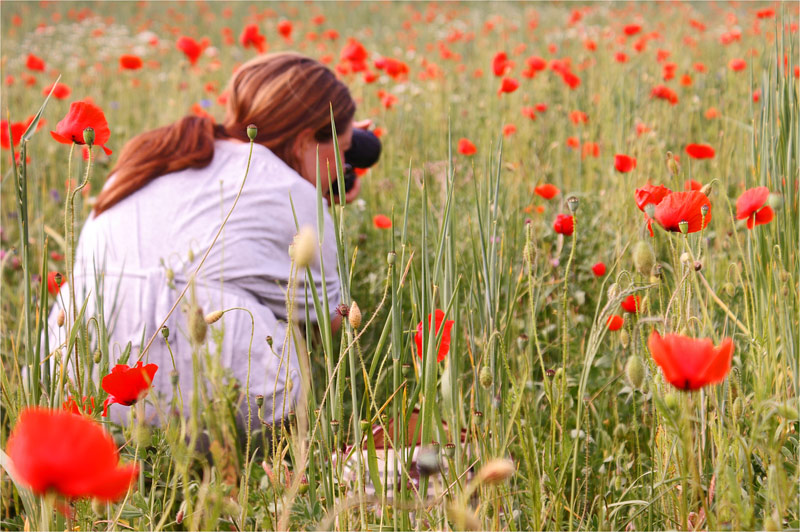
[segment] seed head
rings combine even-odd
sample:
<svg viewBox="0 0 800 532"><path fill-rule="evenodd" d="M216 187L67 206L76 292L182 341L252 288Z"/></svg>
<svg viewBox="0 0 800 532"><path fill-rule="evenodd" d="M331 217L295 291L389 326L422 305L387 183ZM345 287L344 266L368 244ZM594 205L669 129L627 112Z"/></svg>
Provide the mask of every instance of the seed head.
<svg viewBox="0 0 800 532"><path fill-rule="evenodd" d="M567 205L571 213L574 214L576 213L579 207L579 199L575 196L570 196L567 200Z"/></svg>
<svg viewBox="0 0 800 532"><path fill-rule="evenodd" d="M258 129L256 125L252 124L249 124L246 130L248 138L252 141L255 141L256 138L258 133Z"/></svg>
<svg viewBox="0 0 800 532"><path fill-rule="evenodd" d="M161 329L161 332L164 339L167 340L169 337L170 332L168 327L167 326L163 326Z"/></svg>
<svg viewBox="0 0 800 532"><path fill-rule="evenodd" d="M89 146L93 146L95 139L95 132L92 127L88 127L83 130L83 139L85 144Z"/></svg>
<svg viewBox="0 0 800 532"><path fill-rule="evenodd" d="M689 229L689 222L685 220L681 220L678 225L679 229L682 234L687 234Z"/></svg>
<svg viewBox="0 0 800 532"><path fill-rule="evenodd" d="M387 263L388 265L392 265L395 263L396 257L396 253L394 252L389 252L387 255Z"/></svg>

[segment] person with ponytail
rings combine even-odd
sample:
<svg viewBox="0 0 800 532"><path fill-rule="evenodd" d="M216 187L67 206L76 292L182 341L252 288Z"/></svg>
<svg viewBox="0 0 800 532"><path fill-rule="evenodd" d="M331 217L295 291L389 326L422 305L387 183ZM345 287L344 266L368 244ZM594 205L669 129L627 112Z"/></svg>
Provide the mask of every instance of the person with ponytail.
<svg viewBox="0 0 800 532"><path fill-rule="evenodd" d="M292 267L288 249L300 227L319 228L317 201L317 160L323 196L328 197L336 176L331 121L332 107L341 158L351 142L356 106L348 89L325 65L296 53L263 54L238 67L228 84L225 119L218 125L209 117L187 116L172 124L135 136L123 148L82 231L77 248L74 275L77 306L88 300L86 315L103 310L108 329L109 364L112 368L129 342L133 347L128 361L132 366L185 288L186 295L167 321L167 341L159 334L142 356L142 361L159 365L151 392L160 408L146 407L147 422L159 423L179 384L187 415L196 386L203 385L206 359L198 354L209 353L240 382L242 393L248 380L251 399L264 395L261 420L278 421L291 411L301 389L300 370L292 339L286 342L287 294ZM331 215L323 208L321 224L324 230L319 256L308 266L321 299L324 275L328 306L334 328L341 322L335 311L340 301L335 233ZM293 321L318 320L313 304L306 306L306 277L302 271L297 276L297 297L292 310ZM57 325L59 311L70 308L68 290L62 290L49 322L50 345L66 347L65 329ZM192 283L188 283L238 196L238 203ZM205 315L226 310L213 328L223 334L206 334ZM114 421L127 418L126 408L110 408ZM251 151L247 128L251 124L258 128ZM347 202L353 200L359 192L358 181L346 195ZM249 161L248 178L241 187Z"/></svg>

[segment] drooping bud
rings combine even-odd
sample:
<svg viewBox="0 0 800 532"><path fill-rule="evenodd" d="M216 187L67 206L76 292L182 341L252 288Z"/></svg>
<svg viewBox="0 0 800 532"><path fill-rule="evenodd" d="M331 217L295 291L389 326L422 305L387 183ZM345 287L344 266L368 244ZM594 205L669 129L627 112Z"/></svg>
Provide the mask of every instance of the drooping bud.
<svg viewBox="0 0 800 532"><path fill-rule="evenodd" d="M170 378L172 386L175 387L179 384L179 373L175 370L174 370L170 372Z"/></svg>
<svg viewBox="0 0 800 532"><path fill-rule="evenodd" d="M187 254L188 262L194 262L195 256L193 250L190 248Z"/></svg>
<svg viewBox="0 0 800 532"><path fill-rule="evenodd" d="M723 284L723 292L730 298L732 298L735 294L735 288L734 284L729 281Z"/></svg>
<svg viewBox="0 0 800 532"><path fill-rule="evenodd" d="M707 183L701 188L700 192L706 196L709 196L712 190L712 187L711 183ZM707 204L703 206L707 209Z"/></svg>
<svg viewBox="0 0 800 532"><path fill-rule="evenodd" d="M636 271L642 275L649 275L651 272L656 260L654 252L650 244L640 239L633 247L633 261Z"/></svg>
<svg viewBox="0 0 800 532"><path fill-rule="evenodd" d="M94 353L93 360L95 364L99 364L102 360L102 351L98 348Z"/></svg>
<svg viewBox="0 0 800 532"><path fill-rule="evenodd" d="M579 207L579 199L575 196L570 196L567 200L567 205L571 213L574 214L576 213Z"/></svg>
<svg viewBox="0 0 800 532"><path fill-rule="evenodd" d="M348 315L348 320L350 325L353 329L357 329L360 327L362 318L361 312L359 307L355 300L351 304Z"/></svg>
<svg viewBox="0 0 800 532"><path fill-rule="evenodd" d="M256 138L258 133L258 129L256 125L252 124L249 124L246 130L248 138L253 142Z"/></svg>
<svg viewBox="0 0 800 532"><path fill-rule="evenodd" d="M210 325L216 322L223 316L224 312L220 310L216 310L206 315L204 319L205 319L206 323Z"/></svg>
<svg viewBox="0 0 800 532"><path fill-rule="evenodd" d="M203 312L200 307L196 307L192 310L190 310L189 323L189 328L192 341L196 344L202 344L206 338L207 328L207 324L204 318Z"/></svg>
<svg viewBox="0 0 800 532"><path fill-rule="evenodd" d="M627 360L625 367L625 371L627 379L631 386L636 389L641 389L643 383L646 375L646 371L643 363L641 359L638 355L633 355Z"/></svg>
<svg viewBox="0 0 800 532"><path fill-rule="evenodd" d="M607 295L609 299L614 299L618 293L619 287L617 283L612 283L607 290Z"/></svg>
<svg viewBox="0 0 800 532"><path fill-rule="evenodd" d="M491 371L488 366L483 366L479 374L479 381L481 385L484 389L488 389L492 386L493 382L493 376Z"/></svg>
<svg viewBox="0 0 800 532"><path fill-rule="evenodd" d="M95 139L95 132L92 127L88 127L83 130L83 139L85 144L89 146L93 146Z"/></svg>

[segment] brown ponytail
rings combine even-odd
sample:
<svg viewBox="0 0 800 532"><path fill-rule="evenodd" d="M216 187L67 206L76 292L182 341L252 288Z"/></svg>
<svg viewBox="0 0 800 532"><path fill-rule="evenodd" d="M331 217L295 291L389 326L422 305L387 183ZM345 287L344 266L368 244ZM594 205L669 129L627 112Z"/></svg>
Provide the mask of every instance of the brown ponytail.
<svg viewBox="0 0 800 532"><path fill-rule="evenodd" d="M252 123L258 127L258 135L255 141L267 147L291 167L299 171L291 150L295 139L305 129L313 129L317 141L323 142L331 139L330 106L333 106L337 131L343 131L353 118L355 111L355 104L346 86L326 67L313 59L293 52L261 55L241 66L234 74L227 87L228 99L224 124L214 125L213 120L207 117L187 116L177 122L136 136L123 147L119 158L111 173L115 178L100 194L94 208L95 215L99 215L159 176L189 168L203 168L213 160L215 139L232 138L247 141L246 126Z"/></svg>

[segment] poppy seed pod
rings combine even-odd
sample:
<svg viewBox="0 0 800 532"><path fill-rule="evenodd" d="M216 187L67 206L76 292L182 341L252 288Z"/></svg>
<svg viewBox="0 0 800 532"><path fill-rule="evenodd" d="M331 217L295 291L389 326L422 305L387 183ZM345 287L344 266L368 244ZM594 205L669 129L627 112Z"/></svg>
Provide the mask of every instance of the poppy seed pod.
<svg viewBox="0 0 800 532"><path fill-rule="evenodd" d="M218 321L222 316L224 312L220 310L217 310L206 315L204 319L205 319L206 323L210 325Z"/></svg>
<svg viewBox="0 0 800 532"><path fill-rule="evenodd" d="M95 139L95 132L92 127L88 127L83 130L83 135L84 143L89 146L93 146Z"/></svg>
<svg viewBox="0 0 800 532"><path fill-rule="evenodd" d="M264 400L264 396L262 395L257 395L256 398L256 404L258 408L261 408L263 406Z"/></svg>
<svg viewBox="0 0 800 532"><path fill-rule="evenodd" d="M655 215L655 210L656 206L652 203L648 203L648 204L644 206L644 212L646 213L649 218L653 218Z"/></svg>
<svg viewBox="0 0 800 532"><path fill-rule="evenodd" d="M441 467L439 456L438 448L431 446L427 446L419 451L416 464L420 477L428 477L440 471Z"/></svg>
<svg viewBox="0 0 800 532"><path fill-rule="evenodd" d="M575 196L570 196L567 200L567 205L571 213L574 214L576 213L579 207L579 199Z"/></svg>
<svg viewBox="0 0 800 532"><path fill-rule="evenodd" d="M196 307L190 311L189 322L189 328L192 340L195 344L199 344L203 343L206 337L207 329L207 324L204 318L203 312L200 307Z"/></svg>
<svg viewBox="0 0 800 532"><path fill-rule="evenodd" d="M455 451L456 447L454 443L447 443L443 451L444 455L448 458L453 458L455 455Z"/></svg>
<svg viewBox="0 0 800 532"><path fill-rule="evenodd" d="M642 275L649 275L651 272L655 263L655 254L650 244L644 241L639 241L634 245L633 252L633 261L636 271Z"/></svg>
<svg viewBox="0 0 800 532"><path fill-rule="evenodd" d="M636 389L641 389L643 383L646 375L646 371L643 362L639 356L634 355L629 358L625 366L625 373L628 381L631 386Z"/></svg>
<svg viewBox="0 0 800 532"><path fill-rule="evenodd" d="M179 382L179 374L177 371L173 370L170 374L170 380L173 387L177 386Z"/></svg>
<svg viewBox="0 0 800 532"><path fill-rule="evenodd" d="M392 265L395 263L396 257L396 253L394 252L389 252L387 255L387 263L388 265Z"/></svg>
<svg viewBox="0 0 800 532"><path fill-rule="evenodd" d="M681 220L678 225L679 229L682 234L687 234L689 229L689 222L685 220Z"/></svg>
<svg viewBox="0 0 800 532"><path fill-rule="evenodd" d="M253 124L249 124L246 130L248 138L252 141L254 141L257 136L258 132L258 130L257 126Z"/></svg>
<svg viewBox="0 0 800 532"><path fill-rule="evenodd" d="M360 327L362 318L361 312L359 307L355 301L353 301L349 310L348 316L348 320L350 325L353 329L357 329Z"/></svg>
<svg viewBox="0 0 800 532"><path fill-rule="evenodd" d="M164 339L167 340L169 337L170 332L168 327L167 326L163 326L161 329L161 332Z"/></svg>

